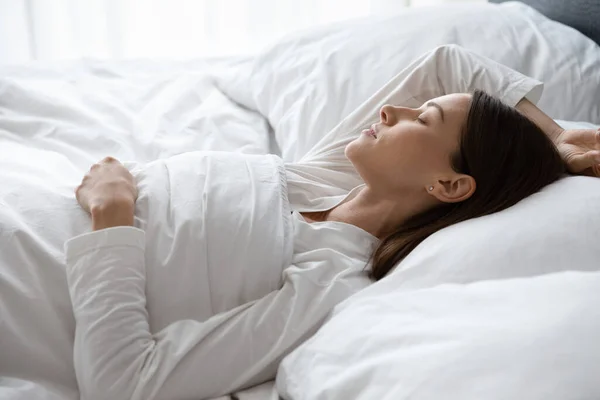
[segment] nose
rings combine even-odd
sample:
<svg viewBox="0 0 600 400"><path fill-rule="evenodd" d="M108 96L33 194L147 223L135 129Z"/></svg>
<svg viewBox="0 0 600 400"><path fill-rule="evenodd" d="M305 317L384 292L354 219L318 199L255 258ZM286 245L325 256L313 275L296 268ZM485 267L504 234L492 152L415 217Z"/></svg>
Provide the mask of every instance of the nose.
<svg viewBox="0 0 600 400"><path fill-rule="evenodd" d="M397 123L400 119L408 117L414 110L410 108L402 107L398 107L387 104L380 109L380 119L383 124L391 126Z"/></svg>

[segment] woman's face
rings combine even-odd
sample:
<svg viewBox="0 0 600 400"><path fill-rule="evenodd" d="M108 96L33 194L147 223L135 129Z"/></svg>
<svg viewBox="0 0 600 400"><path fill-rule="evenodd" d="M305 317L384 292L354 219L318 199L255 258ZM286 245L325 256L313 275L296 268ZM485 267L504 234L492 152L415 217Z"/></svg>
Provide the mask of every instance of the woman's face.
<svg viewBox="0 0 600 400"><path fill-rule="evenodd" d="M458 149L461 132L466 121L471 99L470 94L452 94L432 99L416 109L386 105L380 109L380 121L372 126L372 130L365 129L359 137L347 145L345 153L368 186L383 189L391 194L404 191L430 187L458 175L451 167L451 155Z"/></svg>

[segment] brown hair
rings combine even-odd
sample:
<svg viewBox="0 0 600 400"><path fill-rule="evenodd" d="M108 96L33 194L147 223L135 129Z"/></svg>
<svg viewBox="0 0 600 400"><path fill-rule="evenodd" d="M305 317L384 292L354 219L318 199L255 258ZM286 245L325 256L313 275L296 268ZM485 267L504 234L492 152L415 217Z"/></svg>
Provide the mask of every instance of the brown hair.
<svg viewBox="0 0 600 400"><path fill-rule="evenodd" d="M565 166L554 144L538 126L515 109L504 104L498 99L478 90L473 95L465 126L462 133L459 148L451 157L452 168L457 172L472 176L476 182L476 190L470 198L462 202L442 205L415 215L403 223L398 230L384 238L371 256L372 266L369 276L373 279L378 280L385 276L397 263L403 259L424 240L434 233L449 226L469 219L483 216L506 209L558 179L565 171Z"/></svg>

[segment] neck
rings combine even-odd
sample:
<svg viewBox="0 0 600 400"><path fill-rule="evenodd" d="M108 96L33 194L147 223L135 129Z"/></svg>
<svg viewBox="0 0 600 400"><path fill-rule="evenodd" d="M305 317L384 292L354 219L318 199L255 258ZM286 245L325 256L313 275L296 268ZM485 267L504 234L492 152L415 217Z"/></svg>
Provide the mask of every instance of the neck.
<svg viewBox="0 0 600 400"><path fill-rule="evenodd" d="M336 207L329 212L327 219L352 224L368 232L377 238L382 239L394 232L409 218L433 206L431 196L421 193L407 191L393 196L379 194L366 185L356 196L349 201Z"/></svg>

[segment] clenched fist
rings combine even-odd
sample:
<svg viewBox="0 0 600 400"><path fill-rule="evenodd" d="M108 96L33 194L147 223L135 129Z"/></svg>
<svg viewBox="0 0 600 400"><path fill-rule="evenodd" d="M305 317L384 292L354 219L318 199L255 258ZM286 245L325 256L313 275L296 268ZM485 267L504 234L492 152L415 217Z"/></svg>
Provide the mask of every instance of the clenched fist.
<svg viewBox="0 0 600 400"><path fill-rule="evenodd" d="M111 157L106 157L91 167L89 172L85 175L81 183L75 190L76 198L81 207L91 214L95 230L113 226L133 225L135 203L138 193L134 178L128 170L117 160Z"/></svg>

